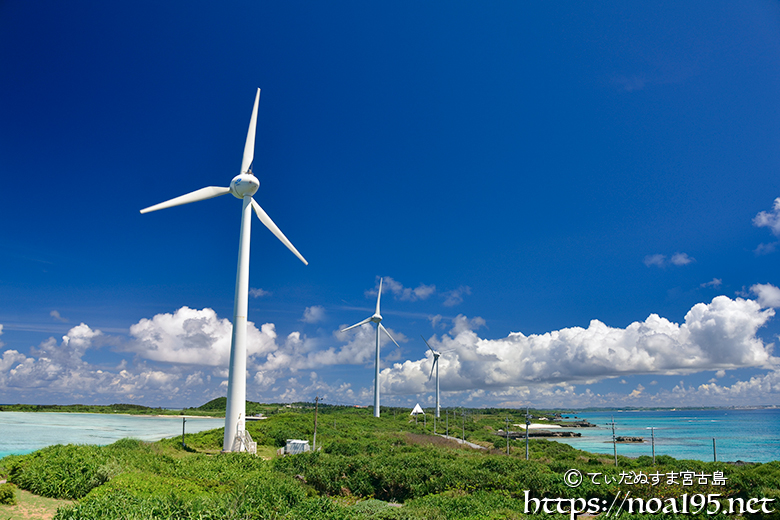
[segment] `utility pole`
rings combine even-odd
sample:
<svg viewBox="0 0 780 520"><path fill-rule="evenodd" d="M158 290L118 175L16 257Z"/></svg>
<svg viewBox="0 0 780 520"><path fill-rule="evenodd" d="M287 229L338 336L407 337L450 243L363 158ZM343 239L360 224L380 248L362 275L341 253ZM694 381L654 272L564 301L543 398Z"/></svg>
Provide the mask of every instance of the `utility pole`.
<svg viewBox="0 0 780 520"><path fill-rule="evenodd" d="M446 431L445 435L448 437L449 436L448 425L448 410L445 410L445 419Z"/></svg>
<svg viewBox="0 0 780 520"><path fill-rule="evenodd" d="M657 464L656 463L655 455L654 436L654 427L651 427L651 437L652 451L652 455L653 465Z"/></svg>
<svg viewBox="0 0 780 520"><path fill-rule="evenodd" d="M317 426L318 404L318 402L320 398L317 396L315 398L315 407L314 424L313 445L313 451L316 452L316 446Z"/></svg>
<svg viewBox="0 0 780 520"><path fill-rule="evenodd" d="M182 443L182 448L186 448L185 440L185 428L186 418L184 417L181 418L183 419L182 426L182 438L181 445Z"/></svg>
<svg viewBox="0 0 780 520"><path fill-rule="evenodd" d="M716 441L714 437L712 438L713 454L714 462L717 462L716 445Z"/></svg>
<svg viewBox="0 0 780 520"><path fill-rule="evenodd" d="M507 455L510 455L509 434L509 419L507 415L506 420L506 445Z"/></svg>
<svg viewBox="0 0 780 520"><path fill-rule="evenodd" d="M462 411L462 443L465 444L465 411Z"/></svg>
<svg viewBox="0 0 780 520"><path fill-rule="evenodd" d="M531 417L529 412L529 408L527 406L527 410L525 418L526 429L525 433L526 449L526 460L529 460L529 437L530 419Z"/></svg>
<svg viewBox="0 0 780 520"><path fill-rule="evenodd" d="M617 454L616 447L615 426L614 420L614 416L612 416L612 420L611 424L612 430L612 437L613 443L614 459L615 465L617 468L618 464Z"/></svg>

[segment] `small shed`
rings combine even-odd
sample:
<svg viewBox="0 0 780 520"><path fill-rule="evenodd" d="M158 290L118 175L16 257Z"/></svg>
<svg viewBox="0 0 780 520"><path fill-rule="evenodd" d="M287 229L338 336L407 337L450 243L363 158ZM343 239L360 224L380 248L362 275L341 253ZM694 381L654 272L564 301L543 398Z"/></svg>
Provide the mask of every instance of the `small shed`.
<svg viewBox="0 0 780 520"><path fill-rule="evenodd" d="M287 439L285 449L285 454L298 454L310 451L309 440Z"/></svg>

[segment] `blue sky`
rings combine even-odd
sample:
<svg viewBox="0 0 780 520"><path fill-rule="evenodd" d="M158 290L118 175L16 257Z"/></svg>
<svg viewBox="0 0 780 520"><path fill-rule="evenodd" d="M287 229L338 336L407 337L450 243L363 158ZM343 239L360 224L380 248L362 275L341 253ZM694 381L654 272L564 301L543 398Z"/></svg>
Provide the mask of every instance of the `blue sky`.
<svg viewBox="0 0 780 520"><path fill-rule="evenodd" d="M780 368L777 356L780 265L780 6L775 2L528 3L408 2L234 2L35 2L0 2L0 175L0 402L134 402L167 406L195 406L225 392L241 203L229 196L140 216L142 208L206 186L226 186L239 169L255 89L261 88L254 170L262 185L255 198L311 264L305 267L256 220L252 236L248 399L264 401L312 400L316 394L333 403L368 404L372 401L373 330L337 331L372 314L379 277L385 277L382 315L402 348L383 344L382 404L432 404L431 360L419 335L446 353L441 357L443 406L652 406L780 404Z"/></svg>

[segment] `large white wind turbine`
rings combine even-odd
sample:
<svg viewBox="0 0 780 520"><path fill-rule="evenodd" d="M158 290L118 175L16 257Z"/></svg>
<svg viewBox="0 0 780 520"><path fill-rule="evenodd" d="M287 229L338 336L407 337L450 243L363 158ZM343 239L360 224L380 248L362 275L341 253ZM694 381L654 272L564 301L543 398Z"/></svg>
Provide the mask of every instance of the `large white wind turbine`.
<svg viewBox="0 0 780 520"><path fill-rule="evenodd" d="M433 362L429 379L430 380L435 368L436 376L436 382L435 405L435 417L438 418L440 417L440 398L439 375L439 368L438 361L441 353L435 350L430 346L425 338L421 334L421 336L425 343L431 351L433 355Z"/></svg>
<svg viewBox="0 0 780 520"><path fill-rule="evenodd" d="M229 187L221 187L209 186L141 210L142 214L158 210L212 198L230 193L243 201L239 246L229 371L223 451L245 451L247 447L247 437L245 431L246 386L246 350L248 297L249 283L249 262L252 209L256 213L261 222L294 254L306 265L309 264L259 205L252 197L259 188L259 181L253 174L251 168L254 156L256 125L260 93L258 88L256 95L246 140L240 173L232 179Z"/></svg>
<svg viewBox="0 0 780 520"><path fill-rule="evenodd" d="M398 344L383 325L381 324L382 318L380 311L380 302L382 290L382 280L380 277L380 283L377 300L376 309L374 315L356 324L346 328L340 332L344 332L370 322L377 323L376 332L375 367L374 396L374 417L380 417L380 402L379 383L380 361L380 329L385 332L390 339L400 348Z"/></svg>

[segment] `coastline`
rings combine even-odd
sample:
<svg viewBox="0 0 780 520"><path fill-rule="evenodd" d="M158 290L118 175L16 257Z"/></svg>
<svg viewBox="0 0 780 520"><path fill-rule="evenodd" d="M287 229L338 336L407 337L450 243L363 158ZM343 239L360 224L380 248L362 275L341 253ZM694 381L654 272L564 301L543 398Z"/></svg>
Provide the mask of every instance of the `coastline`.
<svg viewBox="0 0 780 520"><path fill-rule="evenodd" d="M23 454L57 444L76 444L107 445L123 438L133 438L148 442L182 435L182 419L186 419L185 434L191 434L224 427L224 418L196 416L137 414L70 412L0 412L0 429L3 433L0 443L0 455Z"/></svg>
<svg viewBox="0 0 780 520"><path fill-rule="evenodd" d="M70 411L14 411L0 410L0 414L7 413L24 413L47 414L68 414L99 415L137 417L170 418L205 419L218 419L225 420L224 416L189 415L159 414L128 413L114 412L92 412Z"/></svg>

